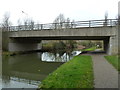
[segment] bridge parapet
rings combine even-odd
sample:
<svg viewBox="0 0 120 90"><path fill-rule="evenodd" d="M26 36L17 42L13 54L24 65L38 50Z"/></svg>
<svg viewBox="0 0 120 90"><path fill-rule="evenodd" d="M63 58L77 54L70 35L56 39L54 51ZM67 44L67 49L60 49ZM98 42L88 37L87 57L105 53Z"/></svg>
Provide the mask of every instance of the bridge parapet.
<svg viewBox="0 0 120 90"><path fill-rule="evenodd" d="M72 28L72 29L76 28L91 27L96 27L111 26L116 26L118 22L118 20L116 19L106 19L108 20L103 19L105 20L95 20L83 21L69 22L54 23L42 24L34 24L36 25L32 24L26 25L13 26L9 27L9 31L14 31L29 30L51 30L56 29L54 30L59 29L63 29L70 28L68 29Z"/></svg>

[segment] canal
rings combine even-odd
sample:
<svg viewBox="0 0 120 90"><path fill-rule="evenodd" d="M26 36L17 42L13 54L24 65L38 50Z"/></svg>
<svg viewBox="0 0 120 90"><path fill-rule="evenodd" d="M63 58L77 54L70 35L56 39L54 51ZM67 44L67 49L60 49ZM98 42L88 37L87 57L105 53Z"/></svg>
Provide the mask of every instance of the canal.
<svg viewBox="0 0 120 90"><path fill-rule="evenodd" d="M80 53L79 51L72 51L70 52L58 52L54 53L50 52L40 52L27 54L11 56L10 57L6 56L3 56L2 59L2 88L37 88L38 86L41 82L43 80L51 73L59 67L59 66L68 61L74 56Z"/></svg>

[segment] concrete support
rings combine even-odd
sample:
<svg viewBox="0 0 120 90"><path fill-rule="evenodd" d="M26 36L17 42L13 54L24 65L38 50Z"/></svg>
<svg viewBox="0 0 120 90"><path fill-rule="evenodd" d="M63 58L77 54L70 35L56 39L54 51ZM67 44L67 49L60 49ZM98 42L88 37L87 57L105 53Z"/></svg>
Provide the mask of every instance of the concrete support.
<svg viewBox="0 0 120 90"><path fill-rule="evenodd" d="M118 37L116 36L111 36L109 40L108 55L109 54L110 55L114 55L118 54Z"/></svg>
<svg viewBox="0 0 120 90"><path fill-rule="evenodd" d="M9 43L9 51L13 51L11 52L18 51L26 51L39 50L41 49L41 45L37 43Z"/></svg>
<svg viewBox="0 0 120 90"><path fill-rule="evenodd" d="M10 39L9 42L8 46L8 50L12 52L19 51L27 51L40 50L42 48L42 44L41 42L40 44L41 40L37 40L39 41L35 40L23 39L17 40L19 39Z"/></svg>
<svg viewBox="0 0 120 90"><path fill-rule="evenodd" d="M2 29L0 27L0 89L2 89Z"/></svg>

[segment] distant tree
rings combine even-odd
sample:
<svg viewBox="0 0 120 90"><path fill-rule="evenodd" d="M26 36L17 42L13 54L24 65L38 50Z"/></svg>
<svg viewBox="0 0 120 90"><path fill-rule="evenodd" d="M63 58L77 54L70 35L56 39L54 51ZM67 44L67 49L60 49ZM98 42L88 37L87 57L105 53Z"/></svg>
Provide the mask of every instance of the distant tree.
<svg viewBox="0 0 120 90"><path fill-rule="evenodd" d="M112 24L116 25L120 25L120 15L116 15L116 17L115 17L117 21L113 21L115 22Z"/></svg>
<svg viewBox="0 0 120 90"><path fill-rule="evenodd" d="M24 19L24 29L27 30L28 28L28 19Z"/></svg>
<svg viewBox="0 0 120 90"><path fill-rule="evenodd" d="M66 19L65 28L70 28L71 26L70 18L68 18Z"/></svg>
<svg viewBox="0 0 120 90"><path fill-rule="evenodd" d="M71 24L71 28L76 28L75 20L72 20Z"/></svg>
<svg viewBox="0 0 120 90"><path fill-rule="evenodd" d="M33 30L34 28L34 21L32 19L28 18L24 20L24 24L25 30Z"/></svg>
<svg viewBox="0 0 120 90"><path fill-rule="evenodd" d="M2 25L2 30L4 31L8 31L10 29L11 23L9 19L10 19L10 13L6 12L4 15Z"/></svg>
<svg viewBox="0 0 120 90"><path fill-rule="evenodd" d="M65 22L65 18L63 14L59 14L55 20L52 22L54 23L53 26L54 29L61 29L63 26L63 22Z"/></svg>
<svg viewBox="0 0 120 90"><path fill-rule="evenodd" d="M119 25L120 25L120 15L118 15L116 16L117 22L114 24Z"/></svg>
<svg viewBox="0 0 120 90"><path fill-rule="evenodd" d="M105 17L104 27L105 26L107 26L108 22L108 12L106 12L104 17Z"/></svg>
<svg viewBox="0 0 120 90"><path fill-rule="evenodd" d="M2 31L2 49L3 51L7 51L8 49L8 45L9 37L8 39L9 32L8 32L10 28L11 24L10 19L9 21L10 17L10 13L6 12L4 15L2 25L1 23Z"/></svg>
<svg viewBox="0 0 120 90"><path fill-rule="evenodd" d="M29 21L29 26L30 30L33 30L34 28L34 22L31 18Z"/></svg>
<svg viewBox="0 0 120 90"><path fill-rule="evenodd" d="M76 44L77 44L76 40L66 40L66 42L67 48L71 49L75 48Z"/></svg>
<svg viewBox="0 0 120 90"><path fill-rule="evenodd" d="M20 19L19 18L17 22L18 26L18 30L21 30L22 28L22 23Z"/></svg>

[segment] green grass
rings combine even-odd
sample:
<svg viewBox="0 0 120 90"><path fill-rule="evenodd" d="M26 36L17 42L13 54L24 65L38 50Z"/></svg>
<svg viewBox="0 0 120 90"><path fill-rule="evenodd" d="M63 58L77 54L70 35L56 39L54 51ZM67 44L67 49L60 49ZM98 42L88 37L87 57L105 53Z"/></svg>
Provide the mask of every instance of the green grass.
<svg viewBox="0 0 120 90"><path fill-rule="evenodd" d="M49 76L44 80L42 82L39 86L39 88L93 88L93 73L92 60L91 56L75 56L73 59L67 62L61 66L56 70L53 73L49 74Z"/></svg>
<svg viewBox="0 0 120 90"><path fill-rule="evenodd" d="M96 50L96 47L92 47L90 48L84 49L81 51L92 51Z"/></svg>
<svg viewBox="0 0 120 90"><path fill-rule="evenodd" d="M119 72L120 70L120 65L118 68L118 56L114 56L112 55L110 56L105 56L105 57L109 63L111 63Z"/></svg>

